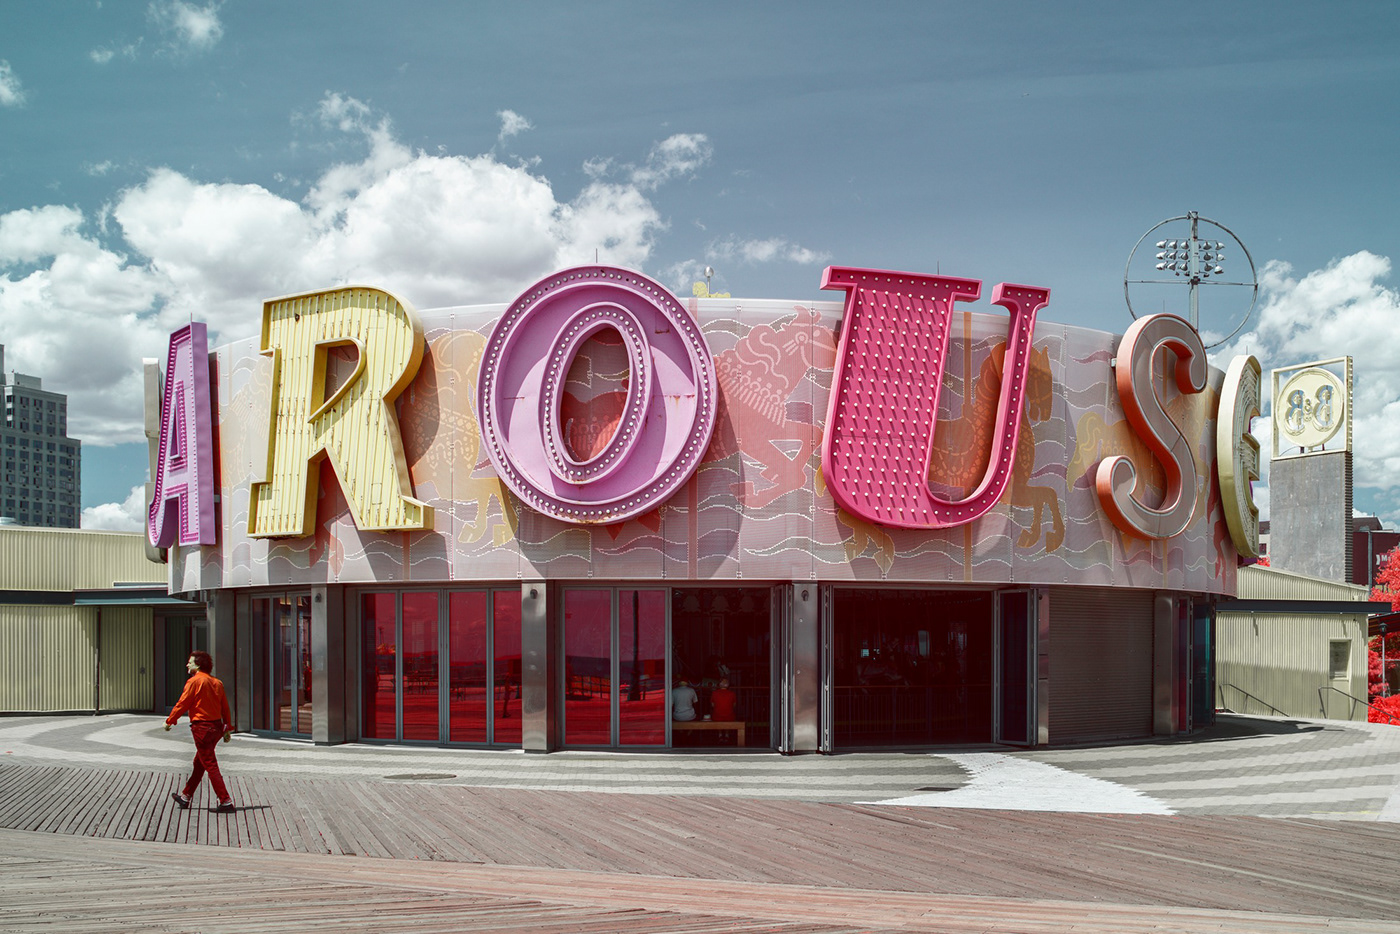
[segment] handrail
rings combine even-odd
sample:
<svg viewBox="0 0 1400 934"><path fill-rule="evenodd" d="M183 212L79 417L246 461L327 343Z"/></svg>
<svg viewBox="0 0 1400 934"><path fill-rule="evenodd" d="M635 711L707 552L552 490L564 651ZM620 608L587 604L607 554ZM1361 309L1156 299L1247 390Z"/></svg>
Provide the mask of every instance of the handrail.
<svg viewBox="0 0 1400 934"><path fill-rule="evenodd" d="M1275 713L1286 717L1291 715L1264 700L1253 695L1241 688L1230 683L1219 682L1218 687L1222 689L1221 694L1222 708L1224 705L1223 688L1230 687L1246 697L1254 700L1266 707L1271 711Z"/></svg>
<svg viewBox="0 0 1400 934"><path fill-rule="evenodd" d="M1357 703L1367 707L1368 714L1375 709L1372 704L1333 686L1327 685L1318 688L1320 707L1324 718L1326 718L1326 706L1323 697L1324 691L1332 691L1340 694L1352 701L1352 704L1348 719L1354 719ZM1390 714L1383 714L1389 723L1396 723L1396 718Z"/></svg>

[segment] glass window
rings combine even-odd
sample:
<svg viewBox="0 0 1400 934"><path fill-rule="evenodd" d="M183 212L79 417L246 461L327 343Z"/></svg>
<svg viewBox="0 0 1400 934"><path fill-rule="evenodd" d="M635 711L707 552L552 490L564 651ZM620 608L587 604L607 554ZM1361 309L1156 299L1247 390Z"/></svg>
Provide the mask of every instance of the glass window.
<svg viewBox="0 0 1400 934"><path fill-rule="evenodd" d="M438 593L408 592L403 594L402 654L403 662L403 740L439 740L439 690L438 611Z"/></svg>
<svg viewBox="0 0 1400 934"><path fill-rule="evenodd" d="M1351 640L1334 640L1329 643L1329 675L1331 680L1343 680L1350 678Z"/></svg>
<svg viewBox="0 0 1400 934"><path fill-rule="evenodd" d="M991 595L983 593L842 588L836 591L834 605L833 740L838 747L989 742L991 738L993 652Z"/></svg>
<svg viewBox="0 0 1400 934"><path fill-rule="evenodd" d="M522 741L520 706L522 662L521 615L521 592L517 589L493 591L494 692L496 699L493 739L496 744L520 745Z"/></svg>
<svg viewBox="0 0 1400 934"><path fill-rule="evenodd" d="M273 625L273 700L274 716L273 729L280 732L296 732L294 716L296 635L291 615L289 601L285 598L273 598L272 603Z"/></svg>
<svg viewBox="0 0 1400 934"><path fill-rule="evenodd" d="M666 591L661 590L620 590L618 616L619 666L619 743L623 745L664 745L666 740L665 629Z"/></svg>
<svg viewBox="0 0 1400 934"><path fill-rule="evenodd" d="M363 595L361 607L362 645L361 735L366 738L396 739L395 686L397 670L396 597L395 593L368 593Z"/></svg>
<svg viewBox="0 0 1400 934"><path fill-rule="evenodd" d="M312 729L312 676L310 636L311 620L311 601L309 596L304 595L295 598L296 630L298 666L297 670L298 684L297 722L296 731L310 736Z"/></svg>
<svg viewBox="0 0 1400 934"><path fill-rule="evenodd" d="M739 721L745 725L744 746L771 746L771 593L769 588L713 588L676 589L672 594L672 687L684 680L695 692L695 717ZM677 729L673 723L672 742L675 746L714 745L737 745L738 731ZM727 687L730 694L717 694Z"/></svg>
<svg viewBox="0 0 1400 934"><path fill-rule="evenodd" d="M564 715L566 745L611 745L611 592L607 590L588 590L567 589L564 596L565 690Z"/></svg>
<svg viewBox="0 0 1400 934"><path fill-rule="evenodd" d="M454 592L449 595L449 738L451 742L483 743L488 740L488 670L487 593L482 591L470 592Z"/></svg>

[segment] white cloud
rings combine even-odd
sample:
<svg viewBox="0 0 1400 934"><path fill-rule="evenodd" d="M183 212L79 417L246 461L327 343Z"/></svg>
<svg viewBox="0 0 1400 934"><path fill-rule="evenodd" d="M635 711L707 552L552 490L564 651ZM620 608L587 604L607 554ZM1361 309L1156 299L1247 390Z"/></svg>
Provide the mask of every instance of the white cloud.
<svg viewBox="0 0 1400 934"><path fill-rule="evenodd" d="M1213 355L1217 366L1223 366L1237 353L1254 353L1264 370L1264 396L1270 392L1270 370L1345 355L1354 359L1354 481L1357 487L1392 493L1400 490L1400 433L1394 429L1400 422L1400 293L1381 284L1391 273L1390 259L1364 251L1336 260L1323 269L1298 277L1287 263L1268 262L1260 272L1261 305L1250 329ZM1256 420L1254 429L1267 458L1272 450L1271 419ZM1394 522L1400 519L1400 509L1382 517Z"/></svg>
<svg viewBox="0 0 1400 934"><path fill-rule="evenodd" d="M25 100L25 95L20 81L7 60L0 60L0 106L15 107L22 105Z"/></svg>
<svg viewBox="0 0 1400 934"><path fill-rule="evenodd" d="M656 144L650 152L645 163L631 170L631 183L639 189L651 190L671 180L692 175L709 162L714 152L708 138L703 134L676 134Z"/></svg>
<svg viewBox="0 0 1400 934"><path fill-rule="evenodd" d="M89 59L96 64L101 65L109 64L114 58L119 57L128 60L136 60L143 40L138 38L135 42L114 47L98 47L89 52Z"/></svg>
<svg viewBox="0 0 1400 934"><path fill-rule="evenodd" d="M501 121L501 127L498 137L498 143L504 143L507 139L520 133L533 128L533 126L527 118L509 109L498 111L498 116Z"/></svg>
<svg viewBox="0 0 1400 934"><path fill-rule="evenodd" d="M83 509L80 521L80 528L88 530L121 531L142 531L145 527L145 485L133 487L125 502L119 503L109 503Z"/></svg>
<svg viewBox="0 0 1400 934"><path fill-rule="evenodd" d="M218 13L219 6L217 2L202 6L183 0L156 0L148 6L148 18L167 36L168 46L171 50L181 53L201 52L209 50L219 42L224 31Z"/></svg>
<svg viewBox="0 0 1400 934"><path fill-rule="evenodd" d="M269 297L356 281L384 287L420 308L509 300L534 281L561 267L595 261L643 269L665 224L649 195L660 178L679 178L698 150L692 137L657 144L645 182L591 178L573 198L560 199L547 179L488 155L470 157L414 152L397 140L389 120L353 98L329 93L317 109L320 123L362 148L362 157L329 166L299 203L254 184L200 181L168 168L151 169L142 182L118 192L96 220L71 206L52 205L0 215L0 327L8 366L42 377L46 388L69 394L70 432L91 445L142 440L142 357L163 357L168 333L192 318L207 322L216 343L256 334L262 302Z"/></svg>
<svg viewBox="0 0 1400 934"><path fill-rule="evenodd" d="M712 242L706 249L707 258L718 261L737 261L747 263L788 262L809 265L830 261L830 254L812 250L793 243L783 238L747 239L729 237Z"/></svg>

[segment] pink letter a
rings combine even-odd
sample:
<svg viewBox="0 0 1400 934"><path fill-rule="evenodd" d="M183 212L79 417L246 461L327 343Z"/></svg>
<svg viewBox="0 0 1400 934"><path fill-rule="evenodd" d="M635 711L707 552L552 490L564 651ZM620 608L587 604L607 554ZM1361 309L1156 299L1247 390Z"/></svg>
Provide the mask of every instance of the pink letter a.
<svg viewBox="0 0 1400 934"><path fill-rule="evenodd" d="M165 549L178 540L181 545L215 544L217 540L214 500L212 420L206 324L193 322L170 336L161 411L158 456L153 480L154 491L148 514L148 538L152 545Z"/></svg>

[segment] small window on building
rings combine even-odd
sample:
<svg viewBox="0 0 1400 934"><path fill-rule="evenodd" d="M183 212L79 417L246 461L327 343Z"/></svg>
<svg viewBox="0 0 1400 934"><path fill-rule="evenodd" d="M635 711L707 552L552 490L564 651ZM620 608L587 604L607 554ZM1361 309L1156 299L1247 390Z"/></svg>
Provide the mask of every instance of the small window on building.
<svg viewBox="0 0 1400 934"><path fill-rule="evenodd" d="M1329 675L1332 680L1345 680L1350 679L1351 640L1332 640L1329 645Z"/></svg>

